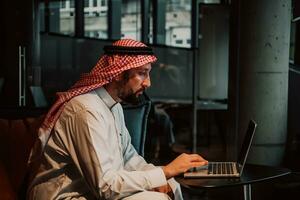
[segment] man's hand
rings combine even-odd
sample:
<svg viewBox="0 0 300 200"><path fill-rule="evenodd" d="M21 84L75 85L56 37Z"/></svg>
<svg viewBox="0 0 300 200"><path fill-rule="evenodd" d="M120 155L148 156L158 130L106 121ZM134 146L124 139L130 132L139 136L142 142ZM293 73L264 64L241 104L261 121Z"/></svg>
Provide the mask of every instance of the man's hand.
<svg viewBox="0 0 300 200"><path fill-rule="evenodd" d="M170 184L166 184L166 185L161 186L153 189L154 191L168 194L170 192L172 192L172 190L170 186L168 185Z"/></svg>
<svg viewBox="0 0 300 200"><path fill-rule="evenodd" d="M172 190L169 184L167 184L153 189L154 191L164 193L168 195L171 199L174 199L174 195Z"/></svg>
<svg viewBox="0 0 300 200"><path fill-rule="evenodd" d="M195 167L197 167L205 165L209 162L208 161L202 158L200 155L196 154L186 154L184 153L180 155L170 163L167 165L162 167L163 170L167 179L168 179L175 176L185 172L189 169Z"/></svg>

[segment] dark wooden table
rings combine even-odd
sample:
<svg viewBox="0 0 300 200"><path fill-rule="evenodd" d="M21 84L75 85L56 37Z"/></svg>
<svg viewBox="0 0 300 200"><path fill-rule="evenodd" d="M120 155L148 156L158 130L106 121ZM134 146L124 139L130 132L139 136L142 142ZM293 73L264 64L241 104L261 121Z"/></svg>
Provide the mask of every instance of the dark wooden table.
<svg viewBox="0 0 300 200"><path fill-rule="evenodd" d="M243 186L244 192L244 200L251 200L251 184L265 181L270 180L290 174L291 173L290 169L277 167L260 165L246 164L242 176L239 178L192 178L176 177L175 179L179 182L181 186L191 190L196 191L200 189L206 189L226 187L239 186Z"/></svg>

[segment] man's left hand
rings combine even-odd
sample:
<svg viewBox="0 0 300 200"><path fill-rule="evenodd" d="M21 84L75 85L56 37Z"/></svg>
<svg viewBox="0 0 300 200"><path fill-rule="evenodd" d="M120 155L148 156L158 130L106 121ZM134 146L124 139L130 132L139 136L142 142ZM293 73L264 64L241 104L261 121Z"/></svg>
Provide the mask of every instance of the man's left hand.
<svg viewBox="0 0 300 200"><path fill-rule="evenodd" d="M171 199L173 199L173 192L169 184L167 184L153 189L154 191L164 193L170 196Z"/></svg>

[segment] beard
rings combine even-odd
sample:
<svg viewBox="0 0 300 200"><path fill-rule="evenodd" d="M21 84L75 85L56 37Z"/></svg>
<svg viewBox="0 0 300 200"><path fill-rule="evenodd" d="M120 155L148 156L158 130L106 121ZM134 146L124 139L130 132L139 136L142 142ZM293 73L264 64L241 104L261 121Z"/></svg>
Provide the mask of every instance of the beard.
<svg viewBox="0 0 300 200"><path fill-rule="evenodd" d="M143 96L141 95L145 90L143 87L135 92L131 89L128 91L125 90L125 86L126 86L129 80L130 76L129 71L125 71L123 75L123 78L118 82L119 88L118 96L124 103L129 104L136 105L138 104L143 100L139 97ZM141 94L137 94L140 93L142 93Z"/></svg>
<svg viewBox="0 0 300 200"><path fill-rule="evenodd" d="M122 99L123 102L129 104L136 105L140 103L141 102L141 98L139 97L143 94L139 95L138 94L138 93L143 92L144 92L144 89L142 89L138 90L138 91L134 93L133 91L130 91L129 94L120 96L119 98Z"/></svg>

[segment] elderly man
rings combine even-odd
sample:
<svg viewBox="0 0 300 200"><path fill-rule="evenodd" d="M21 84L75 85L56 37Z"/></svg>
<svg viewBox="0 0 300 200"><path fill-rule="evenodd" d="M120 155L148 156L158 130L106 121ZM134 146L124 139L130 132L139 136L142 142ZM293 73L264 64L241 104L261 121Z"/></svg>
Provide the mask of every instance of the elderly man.
<svg viewBox="0 0 300 200"><path fill-rule="evenodd" d="M138 96L142 94L144 90L150 86L150 77L151 63L156 61L151 48L140 42L129 39L122 39L109 46L104 47L105 52L91 72L83 75L79 81L67 92L58 93L58 99L48 113L39 131L39 139L32 152L30 163L32 170L28 192L28 199L38 199L42 200L53 199L144 199L169 199L173 197L177 199L182 199L180 188L172 177L184 172L193 167L204 165L208 162L196 154L182 154L166 166L159 167L146 163L144 159L138 155L131 143L129 134L125 126L123 112L120 101L134 102Z"/></svg>

